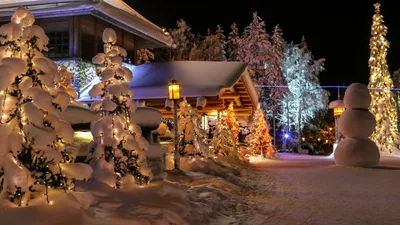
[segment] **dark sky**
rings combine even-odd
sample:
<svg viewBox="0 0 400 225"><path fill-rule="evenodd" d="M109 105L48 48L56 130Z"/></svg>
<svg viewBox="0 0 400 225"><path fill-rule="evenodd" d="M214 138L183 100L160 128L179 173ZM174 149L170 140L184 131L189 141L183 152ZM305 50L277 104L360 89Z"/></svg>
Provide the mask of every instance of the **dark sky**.
<svg viewBox="0 0 400 225"><path fill-rule="evenodd" d="M199 32L203 34L210 28L215 30L217 24L221 25L227 34L233 21L237 23L241 31L252 21L252 12L257 11L259 16L266 22L266 27L269 33L275 25L279 23L283 31L285 40L299 42L304 34L308 44L315 57L326 59L326 72L320 75L321 85L348 85L354 82L361 82L367 84L369 76L368 62L369 54L369 42L372 19L374 11L373 5L377 0L313 0L256 0L248 0L235 2L231 0L204 0L200 1L178 0L124 0L137 11L157 25L169 28L174 27L177 19L185 19L195 33ZM391 44L389 51L388 60L390 73L400 68L400 7L399 0L381 0L381 11L385 20L385 24L388 28L388 39Z"/></svg>

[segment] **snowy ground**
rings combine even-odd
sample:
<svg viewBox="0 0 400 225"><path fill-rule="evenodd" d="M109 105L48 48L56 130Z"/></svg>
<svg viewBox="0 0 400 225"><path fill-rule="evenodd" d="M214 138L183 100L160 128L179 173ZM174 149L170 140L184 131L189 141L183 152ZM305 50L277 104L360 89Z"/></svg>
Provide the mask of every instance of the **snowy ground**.
<svg viewBox="0 0 400 225"><path fill-rule="evenodd" d="M32 206L21 208L9 207L6 202L0 202L0 224L15 225L19 224L34 225L197 225L233 225L237 224L252 225L280 224L285 225L309 224L344 225L352 224L359 225L370 225L400 224L400 197L399 186L400 158L384 157L381 162L381 167L376 169L366 169L335 166L332 159L316 156L282 154L280 160L256 161L250 166L236 163L202 159L182 161L182 169L190 172L168 171L165 182L157 182L145 187L126 187L118 191L100 183L90 182L80 185L79 189L93 194L94 201L87 210L82 209L67 198L54 200L54 205Z"/></svg>
<svg viewBox="0 0 400 225"><path fill-rule="evenodd" d="M255 165L259 179L266 177L274 183L273 191L267 196L258 199L265 216L264 220L246 224L286 224L294 225L307 224L346 225L350 224L359 225L368 225L385 224L389 225L400 224L400 190L400 179L398 179L400 172L400 158L392 157L381 157L380 168L370 169L335 166L333 160L325 157L283 154L281 161L269 161Z"/></svg>

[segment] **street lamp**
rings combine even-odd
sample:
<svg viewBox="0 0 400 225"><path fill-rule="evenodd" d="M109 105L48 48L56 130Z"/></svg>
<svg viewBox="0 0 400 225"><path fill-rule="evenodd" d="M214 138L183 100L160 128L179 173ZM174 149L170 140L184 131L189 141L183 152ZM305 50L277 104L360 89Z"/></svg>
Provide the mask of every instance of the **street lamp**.
<svg viewBox="0 0 400 225"><path fill-rule="evenodd" d="M338 127L338 120L340 116L344 113L345 109L343 100L334 100L336 101L332 101L329 105L329 109L333 109L334 116L335 122L335 137L336 141L333 146L333 151L332 155L333 155L337 145L340 140L340 133Z"/></svg>
<svg viewBox="0 0 400 225"><path fill-rule="evenodd" d="M168 85L168 91L169 99L174 101L173 102L174 109L173 113L174 123L174 165L175 169L179 169L180 167L180 156L178 144L179 140L178 128L177 109L177 102L180 98L180 86L177 82L176 80L172 80Z"/></svg>

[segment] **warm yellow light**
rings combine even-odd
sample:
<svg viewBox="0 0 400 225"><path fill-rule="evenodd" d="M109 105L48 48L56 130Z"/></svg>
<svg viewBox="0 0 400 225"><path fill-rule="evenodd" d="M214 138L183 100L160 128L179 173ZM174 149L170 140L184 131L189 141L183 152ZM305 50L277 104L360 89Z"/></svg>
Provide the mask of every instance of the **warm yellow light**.
<svg viewBox="0 0 400 225"><path fill-rule="evenodd" d="M330 131L332 131L334 129L330 127L329 130Z"/></svg>
<svg viewBox="0 0 400 225"><path fill-rule="evenodd" d="M325 143L328 143L328 140L325 140Z"/></svg>
<svg viewBox="0 0 400 225"><path fill-rule="evenodd" d="M180 99L180 86L177 82L176 80L172 80L171 83L168 84L168 89L169 99L173 100Z"/></svg>
<svg viewBox="0 0 400 225"><path fill-rule="evenodd" d="M302 141L304 142L305 141L305 137L302 137Z"/></svg>
<svg viewBox="0 0 400 225"><path fill-rule="evenodd" d="M204 130L208 130L209 129L208 122L208 118L207 114L203 114L201 119L202 123L202 127Z"/></svg>
<svg viewBox="0 0 400 225"><path fill-rule="evenodd" d="M343 107L338 107L334 108L334 116L338 116L342 115L345 110L345 108Z"/></svg>
<svg viewBox="0 0 400 225"><path fill-rule="evenodd" d="M319 141L321 141L321 138L316 139Z"/></svg>

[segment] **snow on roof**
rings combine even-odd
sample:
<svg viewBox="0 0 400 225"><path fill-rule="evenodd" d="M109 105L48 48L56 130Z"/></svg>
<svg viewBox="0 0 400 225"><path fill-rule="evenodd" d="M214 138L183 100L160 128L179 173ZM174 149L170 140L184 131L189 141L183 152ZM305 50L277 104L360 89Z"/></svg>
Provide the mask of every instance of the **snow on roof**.
<svg viewBox="0 0 400 225"><path fill-rule="evenodd" d="M158 42L163 46L172 46L172 38L168 35L166 35L162 29L148 20L126 4L121 0L0 0L0 17L10 17L17 6L26 6L37 18L43 18L87 14L91 14L138 35L146 39Z"/></svg>
<svg viewBox="0 0 400 225"><path fill-rule="evenodd" d="M172 62L152 63L135 66L131 68L134 77L130 84L131 89L135 92L133 99L153 99L168 98L168 83L173 79L177 80L181 87L181 97L218 96L222 89L231 87L242 77L250 96L252 100L257 101L257 97L254 86L247 72L247 68L246 64L239 62L221 62L199 61L174 61ZM100 81L95 79L84 89L80 96L80 101L88 102L92 101L89 96L88 93L92 86Z"/></svg>
<svg viewBox="0 0 400 225"><path fill-rule="evenodd" d="M337 108L340 107L344 107L344 103L343 100L336 100L329 103L329 109Z"/></svg>

